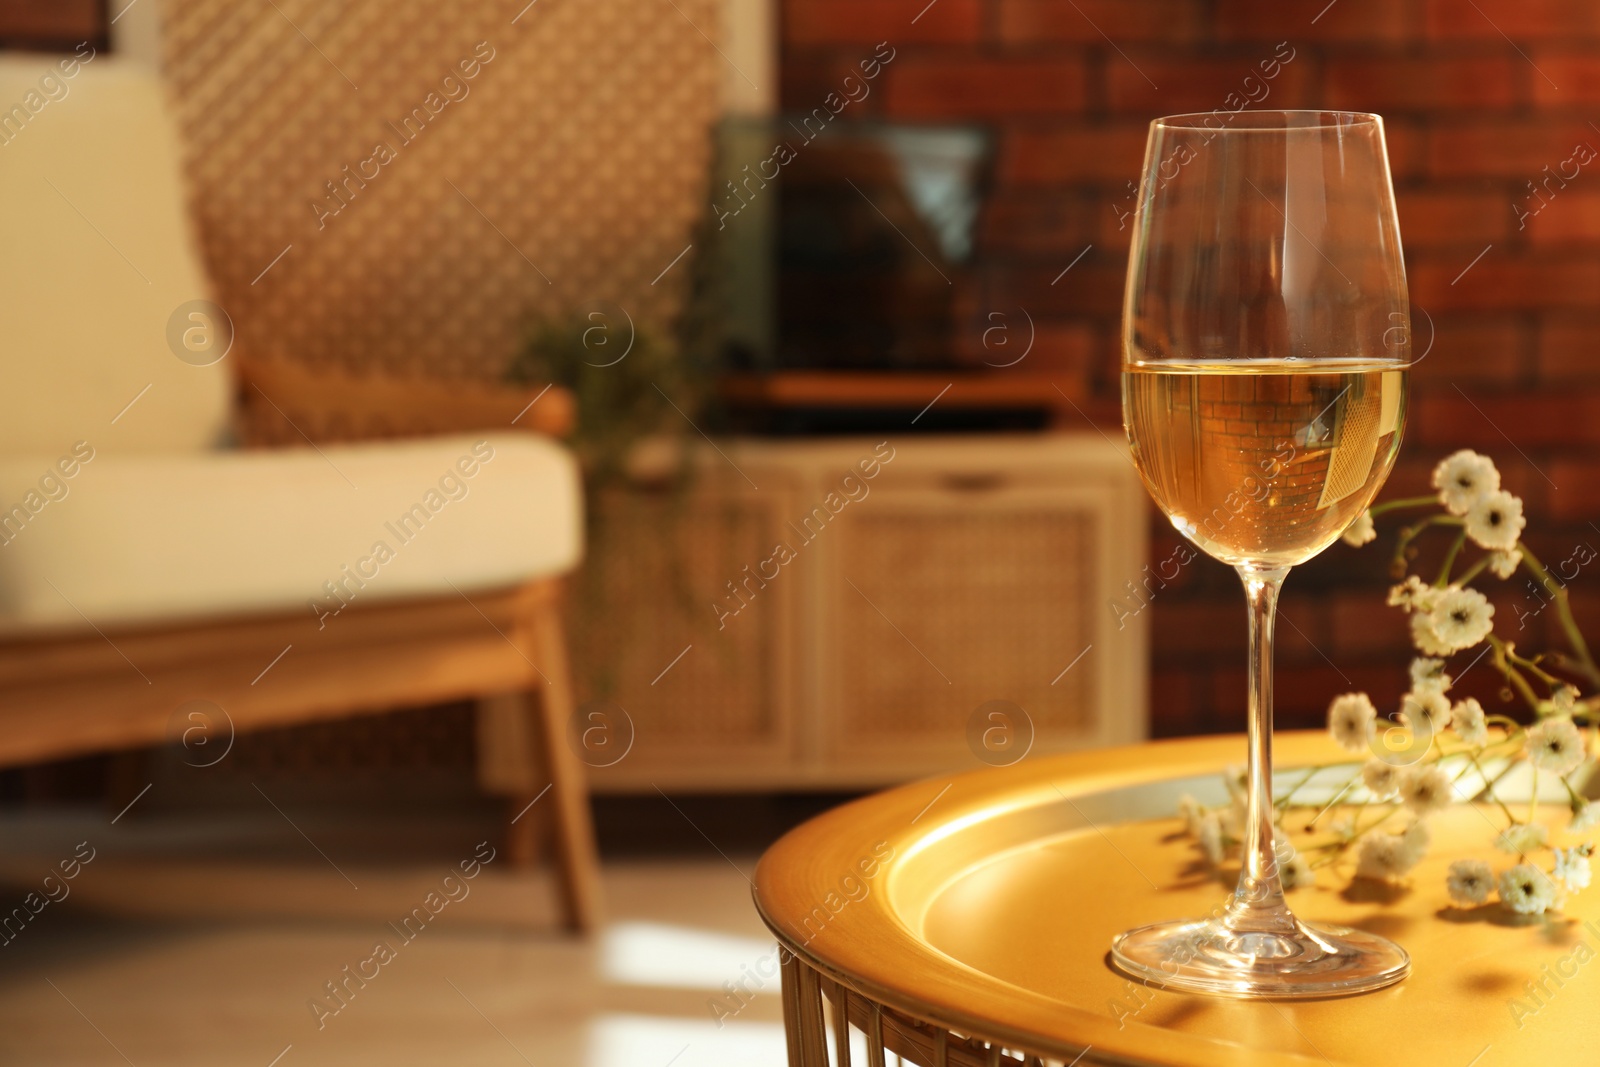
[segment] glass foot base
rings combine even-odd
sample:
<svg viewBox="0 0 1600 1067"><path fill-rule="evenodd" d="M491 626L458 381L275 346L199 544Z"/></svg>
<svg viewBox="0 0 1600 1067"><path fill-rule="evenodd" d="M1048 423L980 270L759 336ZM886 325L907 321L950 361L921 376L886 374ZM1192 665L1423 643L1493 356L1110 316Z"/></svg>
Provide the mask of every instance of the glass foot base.
<svg viewBox="0 0 1600 1067"><path fill-rule="evenodd" d="M1244 998L1328 997L1367 992L1398 982L1409 974L1410 958L1401 947L1382 937L1345 927L1308 924L1295 920L1285 929L1271 932L1237 932L1214 920L1164 922L1131 930L1114 939L1111 956L1117 967L1132 977L1174 990Z"/></svg>

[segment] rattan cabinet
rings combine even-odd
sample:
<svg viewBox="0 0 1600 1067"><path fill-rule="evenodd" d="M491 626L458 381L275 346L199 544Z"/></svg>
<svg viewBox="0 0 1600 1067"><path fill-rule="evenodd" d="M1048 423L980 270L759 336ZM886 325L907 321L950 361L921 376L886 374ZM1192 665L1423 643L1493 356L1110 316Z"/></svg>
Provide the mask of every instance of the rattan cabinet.
<svg viewBox="0 0 1600 1067"><path fill-rule="evenodd" d="M1044 752L1135 741L1146 735L1146 614L1117 609L1145 578L1147 504L1127 454L1098 434L805 440L736 440L697 452L688 488L670 484L671 463L641 459L636 483L608 494L594 509L598 529L590 591L575 602L581 708L570 732L598 790L865 787Z"/></svg>

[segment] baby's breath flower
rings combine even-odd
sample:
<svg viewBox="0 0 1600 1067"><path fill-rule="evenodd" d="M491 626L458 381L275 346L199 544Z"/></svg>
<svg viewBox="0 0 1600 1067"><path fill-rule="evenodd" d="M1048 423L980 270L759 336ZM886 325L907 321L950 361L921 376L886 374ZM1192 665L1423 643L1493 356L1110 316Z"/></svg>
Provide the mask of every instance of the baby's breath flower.
<svg viewBox="0 0 1600 1067"><path fill-rule="evenodd" d="M1482 495L1465 515L1465 529L1469 538L1483 549L1509 551L1516 546L1526 522L1521 499L1502 489Z"/></svg>
<svg viewBox="0 0 1600 1067"><path fill-rule="evenodd" d="M1475 589L1460 587L1453 587L1440 592L1428 614L1433 635L1448 654L1478 644L1492 631L1494 609L1483 594ZM1418 641L1418 648L1428 653Z"/></svg>
<svg viewBox="0 0 1600 1067"><path fill-rule="evenodd" d="M1499 892L1501 900L1514 911L1520 914L1540 914L1546 911L1554 901L1555 886L1544 872L1530 864L1521 863L1502 873L1499 879Z"/></svg>
<svg viewBox="0 0 1600 1067"><path fill-rule="evenodd" d="M1562 714L1569 715L1574 711L1579 691L1572 685L1563 683L1555 687L1551 695L1551 703L1555 710Z"/></svg>
<svg viewBox="0 0 1600 1067"><path fill-rule="evenodd" d="M1600 802L1579 800L1573 803L1572 816L1567 829L1571 832L1578 833L1586 831L1600 824Z"/></svg>
<svg viewBox="0 0 1600 1067"><path fill-rule="evenodd" d="M1507 550L1494 550L1489 554L1488 569L1498 577L1503 579L1510 578L1515 572L1521 561L1521 554L1520 549L1514 548Z"/></svg>
<svg viewBox="0 0 1600 1067"><path fill-rule="evenodd" d="M1439 463L1433 472L1432 483L1439 492L1439 500L1452 514L1463 515L1483 496L1499 489L1500 475L1491 459L1470 450L1460 450Z"/></svg>
<svg viewBox="0 0 1600 1067"><path fill-rule="evenodd" d="M1431 834L1425 822L1418 818L1411 823L1400 836L1403 848L1410 865L1414 865L1425 856L1431 841Z"/></svg>
<svg viewBox="0 0 1600 1067"><path fill-rule="evenodd" d="M1555 864L1551 876L1569 892L1576 893L1589 886L1591 882L1592 872L1590 865L1590 856L1592 851L1589 846L1584 845L1565 850L1554 849Z"/></svg>
<svg viewBox="0 0 1600 1067"><path fill-rule="evenodd" d="M1379 759L1370 759L1363 765L1361 774L1363 783L1375 799L1385 799L1396 794L1400 786L1401 768Z"/></svg>
<svg viewBox="0 0 1600 1067"><path fill-rule="evenodd" d="M1451 864L1447 878L1447 889L1452 900L1463 905L1481 905L1486 901L1496 881L1489 863L1475 859L1462 859Z"/></svg>
<svg viewBox="0 0 1600 1067"><path fill-rule="evenodd" d="M1411 686L1414 693L1446 693L1450 688L1454 679L1444 671L1444 661L1437 658L1418 658L1412 660L1410 667Z"/></svg>
<svg viewBox="0 0 1600 1067"><path fill-rule="evenodd" d="M1291 890L1314 884L1314 873L1309 862L1302 855L1296 854L1280 867L1280 879L1284 890Z"/></svg>
<svg viewBox="0 0 1600 1067"><path fill-rule="evenodd" d="M1177 814L1182 820L1187 831L1192 834L1197 832L1200 820L1204 815L1206 809L1191 795L1186 793L1180 796L1177 807Z"/></svg>
<svg viewBox="0 0 1600 1067"><path fill-rule="evenodd" d="M1376 710L1366 693L1346 693L1335 698L1330 705L1328 713L1328 728L1335 741L1349 752L1360 752L1366 749L1375 729Z"/></svg>
<svg viewBox="0 0 1600 1067"><path fill-rule="evenodd" d="M1419 610L1411 616L1410 623L1413 642L1417 650L1432 656L1444 656L1456 650L1442 640L1435 629L1433 616L1428 612Z"/></svg>
<svg viewBox="0 0 1600 1067"><path fill-rule="evenodd" d="M1450 701L1441 692L1410 692L1401 698L1400 721L1415 732L1425 732L1429 738L1443 732L1450 725L1452 713Z"/></svg>
<svg viewBox="0 0 1600 1067"><path fill-rule="evenodd" d="M1354 838L1356 830L1354 817L1346 815L1335 818L1328 824L1328 831L1340 840L1348 842Z"/></svg>
<svg viewBox="0 0 1600 1067"><path fill-rule="evenodd" d="M1242 796L1235 796L1225 808L1219 809L1218 813L1225 835L1242 840L1245 835L1248 824L1248 800Z"/></svg>
<svg viewBox="0 0 1600 1067"><path fill-rule="evenodd" d="M1209 862L1213 864L1219 863L1223 857L1224 845L1223 830L1220 815L1215 812L1209 812L1201 818L1197 833L1199 845Z"/></svg>
<svg viewBox="0 0 1600 1067"><path fill-rule="evenodd" d="M1495 840L1495 846L1502 851L1519 855L1524 855L1543 847L1548 843L1548 831L1542 824L1516 823L1500 833Z"/></svg>
<svg viewBox="0 0 1600 1067"><path fill-rule="evenodd" d="M1452 785L1448 776L1434 763L1407 768L1400 776L1399 794L1405 806L1417 816L1422 817L1447 807L1454 799Z"/></svg>
<svg viewBox="0 0 1600 1067"><path fill-rule="evenodd" d="M1391 587L1388 593L1386 603L1390 606L1398 606L1407 612L1416 611L1430 611L1438 592L1415 575L1411 575L1402 583Z"/></svg>
<svg viewBox="0 0 1600 1067"><path fill-rule="evenodd" d="M1375 832L1363 837L1358 851L1357 876L1380 880L1389 880L1406 874L1415 864L1416 860L1400 835Z"/></svg>
<svg viewBox="0 0 1600 1067"><path fill-rule="evenodd" d="M1474 698L1469 697L1457 703L1452 707L1451 718L1451 728L1462 741L1470 745L1481 746L1487 741L1487 732L1486 715L1480 703Z"/></svg>
<svg viewBox="0 0 1600 1067"><path fill-rule="evenodd" d="M1583 735L1569 717L1556 717L1543 720L1529 729L1525 741L1526 751L1535 766L1565 776L1581 764L1586 754Z"/></svg>
<svg viewBox="0 0 1600 1067"><path fill-rule="evenodd" d="M1376 537L1375 525L1370 510L1361 513L1342 534L1342 539L1345 543L1355 547L1359 547L1373 541Z"/></svg>

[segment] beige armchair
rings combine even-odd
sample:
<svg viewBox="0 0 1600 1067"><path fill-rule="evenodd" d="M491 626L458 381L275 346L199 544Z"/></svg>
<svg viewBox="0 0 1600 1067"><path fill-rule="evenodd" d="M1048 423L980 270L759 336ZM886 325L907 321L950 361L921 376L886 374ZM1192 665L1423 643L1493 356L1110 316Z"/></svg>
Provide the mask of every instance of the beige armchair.
<svg viewBox="0 0 1600 1067"><path fill-rule="evenodd" d="M71 91L33 113L0 148L0 290L6 309L0 368L0 766L170 741L174 711L197 698L217 704L237 731L463 699L479 701L481 783L510 799L512 856L529 857L536 819L553 818L567 922L591 930L599 916L597 864L582 773L565 737L572 703L558 603L559 581L581 558L582 501L574 458L548 435L570 429L572 405L566 393L313 373L282 361L248 363L248 336L215 363L188 329L216 330L215 316L190 317L208 290L184 211L175 137L156 78L104 55L59 80ZM0 106L29 99L54 59L0 55Z"/></svg>

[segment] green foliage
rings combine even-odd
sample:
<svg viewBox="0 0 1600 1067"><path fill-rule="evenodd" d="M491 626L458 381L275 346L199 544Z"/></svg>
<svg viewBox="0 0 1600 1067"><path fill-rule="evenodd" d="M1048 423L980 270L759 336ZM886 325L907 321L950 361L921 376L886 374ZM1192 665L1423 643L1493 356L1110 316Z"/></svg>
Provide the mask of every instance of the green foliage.
<svg viewBox="0 0 1600 1067"><path fill-rule="evenodd" d="M594 311L562 321L540 323L507 371L510 380L527 383L551 381L570 390L576 400L576 428L572 441L592 488L614 485L622 477L629 452L641 438L656 433L681 434L701 407L701 398L677 347L634 323L618 309L612 312Z"/></svg>

